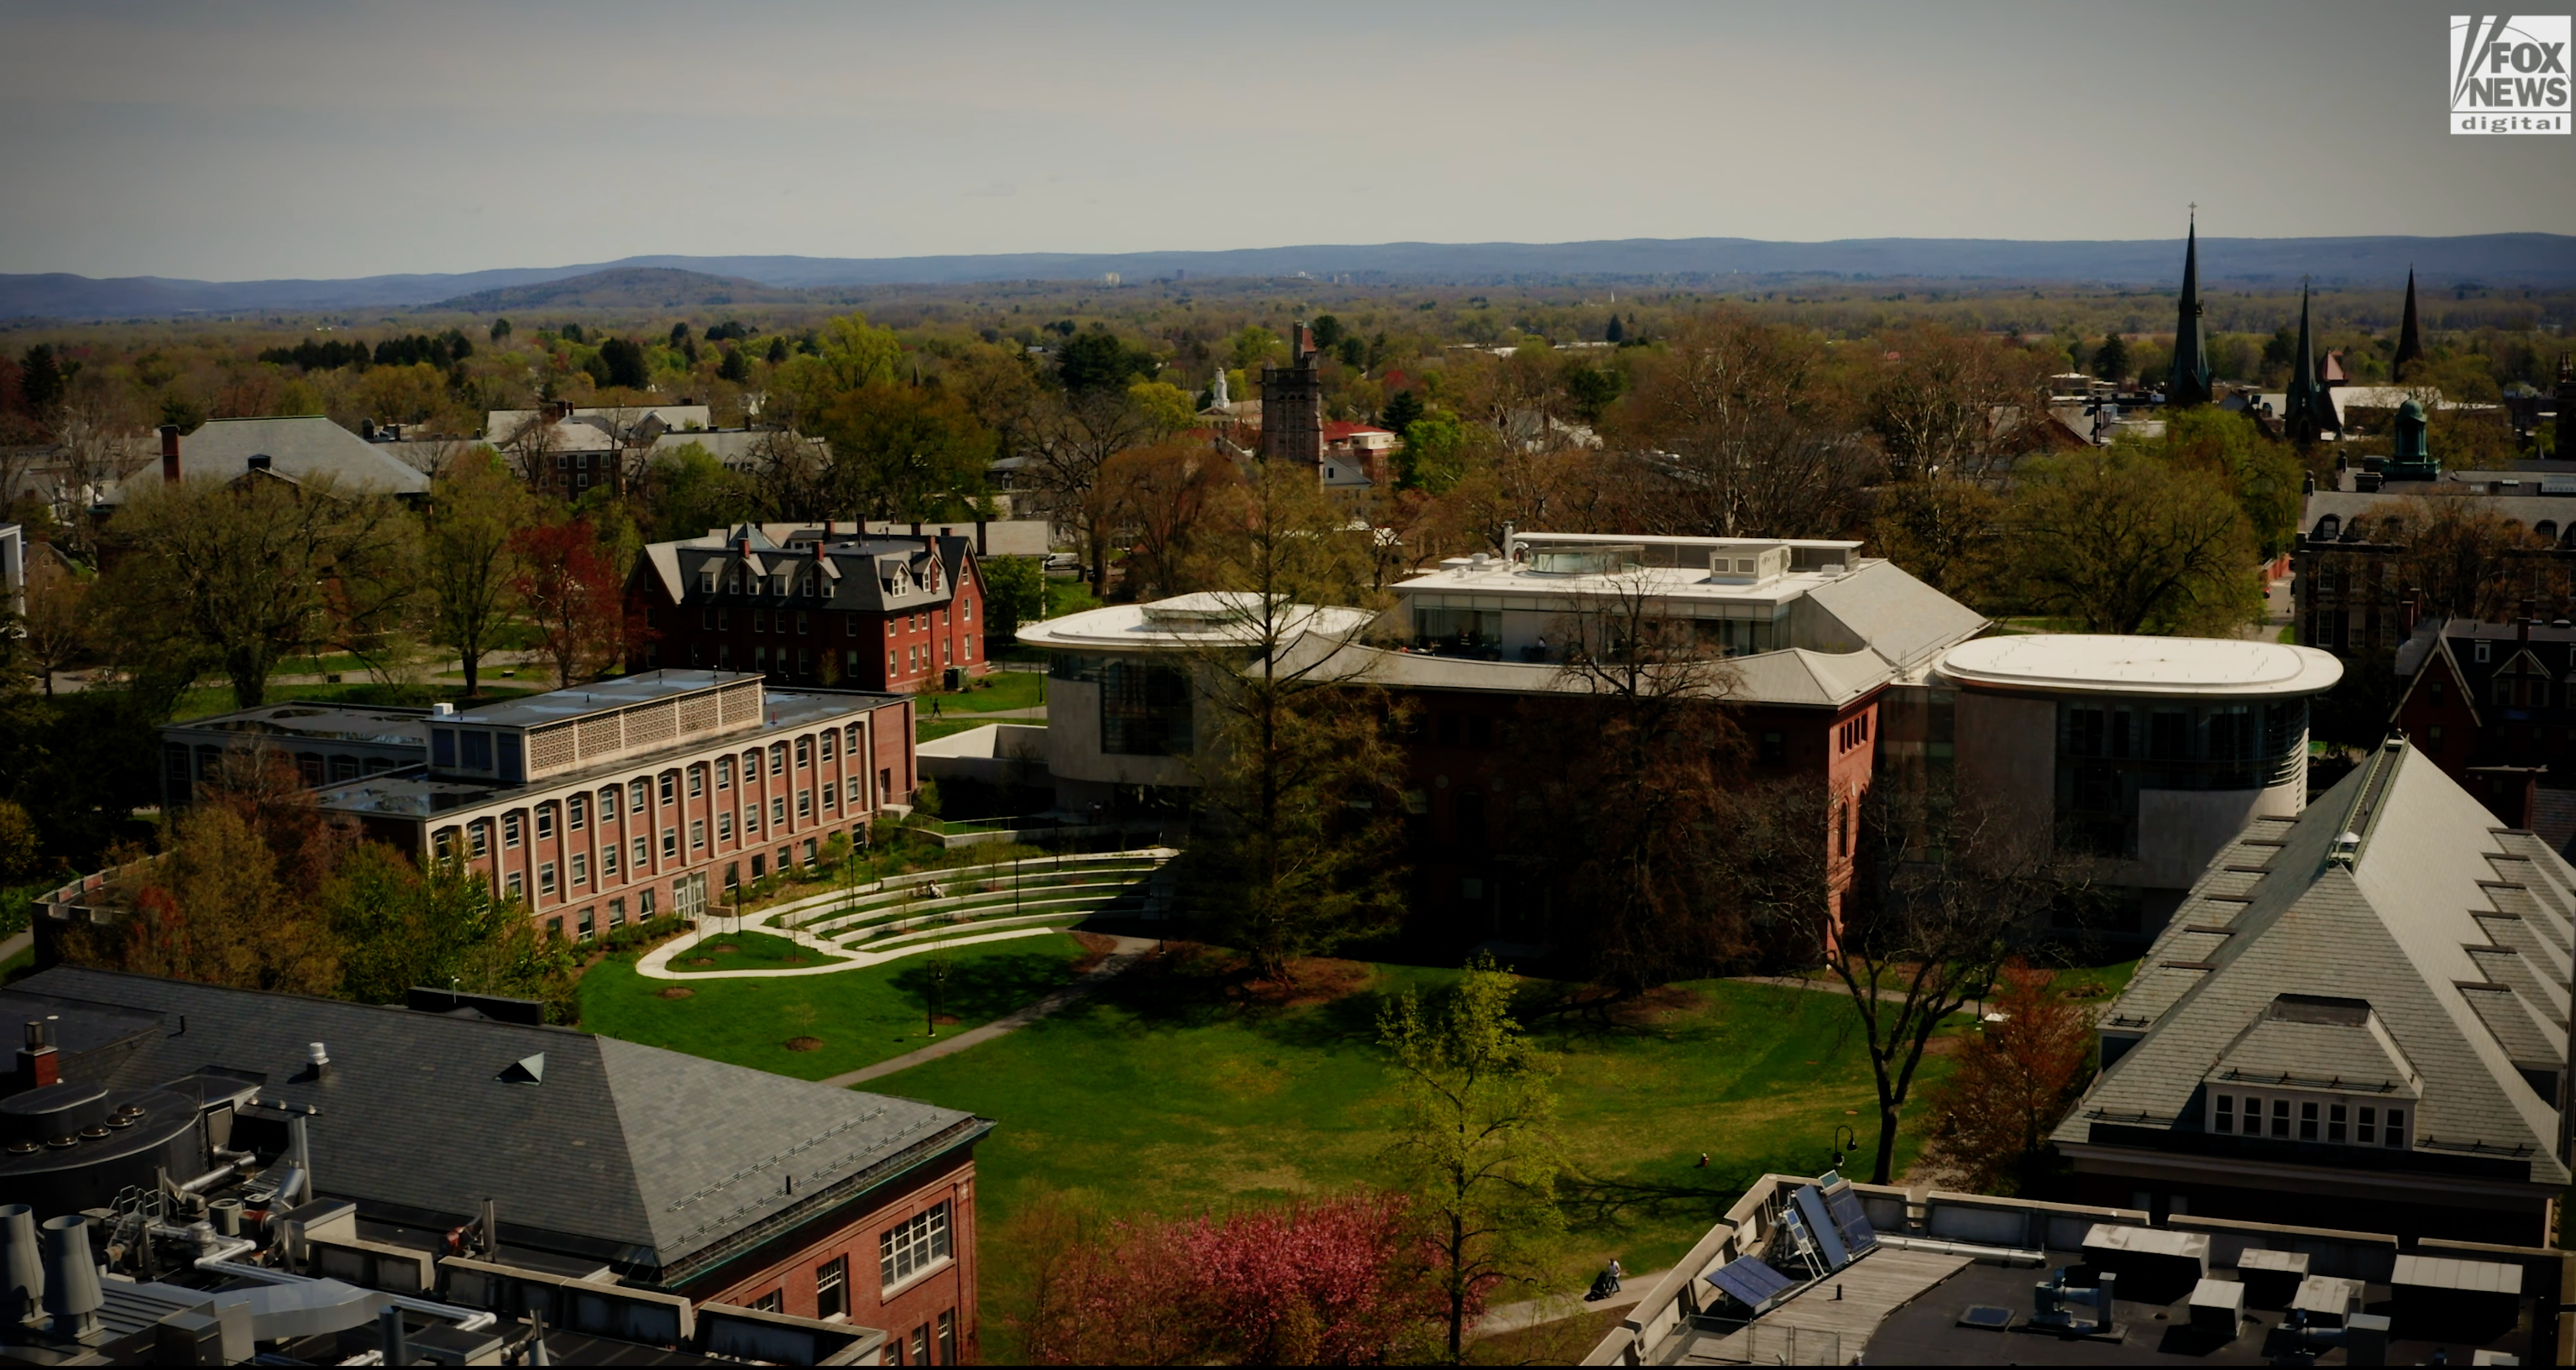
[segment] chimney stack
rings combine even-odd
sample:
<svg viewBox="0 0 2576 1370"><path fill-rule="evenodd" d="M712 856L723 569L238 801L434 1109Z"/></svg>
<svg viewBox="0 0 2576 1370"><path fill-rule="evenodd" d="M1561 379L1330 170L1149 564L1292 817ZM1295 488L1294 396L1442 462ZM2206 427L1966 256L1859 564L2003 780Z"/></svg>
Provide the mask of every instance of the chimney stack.
<svg viewBox="0 0 2576 1370"><path fill-rule="evenodd" d="M181 478L180 430L176 424L163 424L158 429L161 446L161 459L164 483L176 484Z"/></svg>
<svg viewBox="0 0 2576 1370"><path fill-rule="evenodd" d="M53 1016L27 1020L25 1024L25 1043L17 1053L17 1076L19 1090L40 1088L60 1083L60 1063L58 1050L52 1039Z"/></svg>

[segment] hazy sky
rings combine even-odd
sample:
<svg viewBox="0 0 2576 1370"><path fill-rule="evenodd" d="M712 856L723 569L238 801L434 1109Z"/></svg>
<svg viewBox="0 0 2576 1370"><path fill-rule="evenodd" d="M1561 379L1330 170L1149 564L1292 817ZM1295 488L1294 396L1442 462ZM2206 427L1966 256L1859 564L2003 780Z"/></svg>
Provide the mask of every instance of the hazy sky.
<svg viewBox="0 0 2576 1370"><path fill-rule="evenodd" d="M2576 231L2576 137L2455 138L2445 129L2447 7L2417 4L1366 4L515 4L65 4L0 5L0 271L246 279L554 265L649 253L881 256L966 252L1203 249L1293 244L1720 236L1805 240L1857 237L2140 238L2174 236L2195 199L2208 233L2233 236Z"/></svg>

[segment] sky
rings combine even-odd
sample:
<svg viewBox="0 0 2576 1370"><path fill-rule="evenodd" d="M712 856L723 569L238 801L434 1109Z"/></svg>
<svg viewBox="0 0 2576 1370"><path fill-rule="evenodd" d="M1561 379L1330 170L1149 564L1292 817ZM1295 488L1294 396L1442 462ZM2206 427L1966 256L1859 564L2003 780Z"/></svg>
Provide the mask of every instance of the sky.
<svg viewBox="0 0 2576 1370"><path fill-rule="evenodd" d="M2446 6L2383 3L1435 4L602 4L0 3L0 271L258 280L549 266L653 253L874 257L979 252L1188 250L1326 243L1720 237L2173 238L2194 201L2207 234L2254 237L2576 230L2576 137L2459 138L2447 132Z"/></svg>

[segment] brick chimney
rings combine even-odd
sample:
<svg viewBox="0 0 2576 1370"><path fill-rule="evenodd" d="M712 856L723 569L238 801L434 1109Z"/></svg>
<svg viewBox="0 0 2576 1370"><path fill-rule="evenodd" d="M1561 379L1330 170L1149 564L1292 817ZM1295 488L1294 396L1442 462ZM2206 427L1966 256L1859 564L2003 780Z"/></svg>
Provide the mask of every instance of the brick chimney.
<svg viewBox="0 0 2576 1370"><path fill-rule="evenodd" d="M20 1091L53 1085L60 1082L60 1062L57 1046L53 1040L53 1032L57 1017L50 1017L26 1020L24 1043L17 1053L17 1087Z"/></svg>
<svg viewBox="0 0 2576 1370"><path fill-rule="evenodd" d="M163 424L158 430L160 440L162 472L165 483L175 484L180 481L182 472L181 463L180 430L176 424Z"/></svg>

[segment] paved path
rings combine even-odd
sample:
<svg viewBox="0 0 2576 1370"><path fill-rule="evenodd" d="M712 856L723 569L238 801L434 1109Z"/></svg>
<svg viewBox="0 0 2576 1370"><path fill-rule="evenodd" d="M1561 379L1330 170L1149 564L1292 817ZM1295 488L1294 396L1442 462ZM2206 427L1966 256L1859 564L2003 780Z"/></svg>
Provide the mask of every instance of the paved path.
<svg viewBox="0 0 2576 1370"><path fill-rule="evenodd" d="M1493 1306L1474 1324L1474 1334L1479 1337L1497 1335L1574 1317L1583 1314L1629 1307L1641 1301L1670 1273L1668 1269L1625 1276L1622 1291L1597 1302L1587 1302L1578 1292Z"/></svg>
<svg viewBox="0 0 2576 1370"><path fill-rule="evenodd" d="M917 714L921 722L951 722L963 720L972 720L977 722L1020 719L1046 719L1048 707L1042 704L1017 708L981 711L961 709L933 714L923 710Z"/></svg>
<svg viewBox="0 0 2576 1370"><path fill-rule="evenodd" d="M1737 976L1728 978L1741 982L1812 991L1848 997L1850 990L1840 979L1812 979L1783 976ZM1901 990L1880 989L1876 996L1881 1002L1902 1004L1907 997ZM1963 1008L1958 1012L1970 1012Z"/></svg>
<svg viewBox="0 0 2576 1370"><path fill-rule="evenodd" d="M32 946L34 932L30 929L0 941L0 962L5 962Z"/></svg>
<svg viewBox="0 0 2576 1370"><path fill-rule="evenodd" d="M1103 962L1067 986L1014 1013L901 1056L828 1078L819 1083L846 1088L965 1050L1052 1015L1096 990L1098 986L1152 953L1157 939L1114 935L1115 950Z"/></svg>

